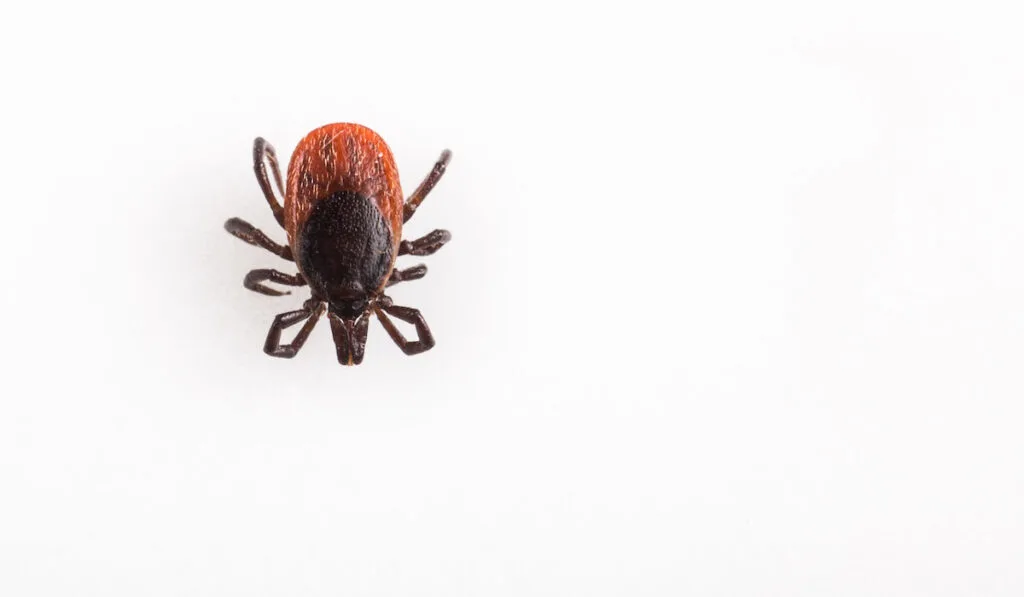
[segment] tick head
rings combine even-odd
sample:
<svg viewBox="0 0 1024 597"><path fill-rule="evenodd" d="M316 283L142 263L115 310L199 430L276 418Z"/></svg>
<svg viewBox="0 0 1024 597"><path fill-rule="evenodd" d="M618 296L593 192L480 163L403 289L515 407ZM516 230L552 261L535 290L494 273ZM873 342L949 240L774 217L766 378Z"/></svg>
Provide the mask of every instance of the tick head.
<svg viewBox="0 0 1024 597"><path fill-rule="evenodd" d="M334 312L330 312L328 316L330 323L335 344L338 362L343 365L357 365L361 363L364 355L368 326L370 317L369 313L365 313L361 317L345 318Z"/></svg>
<svg viewBox="0 0 1024 597"><path fill-rule="evenodd" d="M356 280L331 288L329 299L329 312L349 321L354 320L367 311L369 302L365 288Z"/></svg>

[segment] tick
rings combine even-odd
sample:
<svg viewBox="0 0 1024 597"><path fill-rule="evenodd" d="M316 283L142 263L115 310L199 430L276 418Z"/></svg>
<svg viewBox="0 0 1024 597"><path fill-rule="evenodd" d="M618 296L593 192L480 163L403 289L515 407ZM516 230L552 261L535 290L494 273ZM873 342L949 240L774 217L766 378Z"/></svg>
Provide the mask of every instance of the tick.
<svg viewBox="0 0 1024 597"><path fill-rule="evenodd" d="M400 271L394 268L399 255L431 255L451 239L449 231L438 229L414 241L402 240L402 228L444 174L452 152L444 150L433 168L408 199L404 200L393 155L379 135L363 125L345 123L327 125L313 130L300 141L287 168L287 188L283 183L274 147L261 138L255 139L253 151L254 170L261 189L278 223L286 230L287 245L279 245L261 231L237 217L224 223L228 233L294 263L299 271L292 275L272 269L255 269L246 274L243 285L248 289L271 297L289 294L266 286L264 282L309 287L311 295L301 309L278 314L272 322L263 350L270 356L292 359L299 351L326 310L340 364L355 365L363 360L370 316L376 315L388 334L407 356L427 351L436 344L426 322L418 309L394 305L384 290L396 283L423 278L428 270L423 263ZM418 337L414 342L406 339L388 316L413 324ZM281 344L282 330L304 322L291 343ZM268 176L267 163L285 203L279 204Z"/></svg>

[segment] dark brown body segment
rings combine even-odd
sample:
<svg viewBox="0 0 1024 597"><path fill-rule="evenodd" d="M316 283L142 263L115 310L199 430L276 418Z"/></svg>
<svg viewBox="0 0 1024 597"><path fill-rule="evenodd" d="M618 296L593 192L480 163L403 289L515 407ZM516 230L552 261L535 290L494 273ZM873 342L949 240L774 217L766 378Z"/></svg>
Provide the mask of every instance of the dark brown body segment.
<svg viewBox="0 0 1024 597"><path fill-rule="evenodd" d="M286 177L287 183L284 204L284 223L292 253L299 254L303 230L310 216L320 202L342 196L357 196L369 200L376 208L390 232L390 261L379 287L367 291L379 290L385 285L399 251L402 234L404 200L394 159L389 147L374 131L361 125L348 123L326 125L314 130L301 140L291 158ZM313 272L301 271L307 278Z"/></svg>

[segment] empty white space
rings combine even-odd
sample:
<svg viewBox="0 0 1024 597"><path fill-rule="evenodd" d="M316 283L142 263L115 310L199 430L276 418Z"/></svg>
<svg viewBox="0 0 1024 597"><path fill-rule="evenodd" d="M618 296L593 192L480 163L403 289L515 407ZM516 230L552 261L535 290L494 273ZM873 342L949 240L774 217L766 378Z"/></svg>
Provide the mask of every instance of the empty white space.
<svg viewBox="0 0 1024 597"><path fill-rule="evenodd" d="M363 2L23 2L4 8L0 24L0 163L3 230L0 241L0 594L11 596L748 596L1018 596L1024 594L1024 45L1012 2L454 2ZM339 367L325 322L294 360L273 360L260 350L273 315L298 308L304 295L269 299L241 288L247 270L290 265L223 232L224 219L240 216L283 241L252 174L251 139L263 135L286 157L306 132L328 122L368 124L390 143L409 192L447 146L455 153L449 171L407 227L408 236L449 228L454 240L429 258L425 279L392 288L395 302L422 310L438 342L431 352L406 358L374 322L362 367Z"/></svg>

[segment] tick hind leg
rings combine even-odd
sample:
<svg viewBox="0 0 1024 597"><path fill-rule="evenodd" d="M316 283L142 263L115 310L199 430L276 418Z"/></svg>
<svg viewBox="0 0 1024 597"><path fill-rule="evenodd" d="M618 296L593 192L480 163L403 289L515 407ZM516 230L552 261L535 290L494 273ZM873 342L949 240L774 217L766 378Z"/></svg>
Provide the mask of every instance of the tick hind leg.
<svg viewBox="0 0 1024 597"><path fill-rule="evenodd" d="M254 171L260 187L278 223L284 228L284 212L283 208L276 198L268 176L266 165L268 161L278 190L283 197L285 192L276 153L272 145L261 137L257 137L254 141L253 151Z"/></svg>
<svg viewBox="0 0 1024 597"><path fill-rule="evenodd" d="M224 228L231 234L249 244L263 248L286 260L293 261L294 259L290 247L286 245L282 245L278 244L272 240L264 233L247 222L238 218L231 218L225 222Z"/></svg>
<svg viewBox="0 0 1024 597"><path fill-rule="evenodd" d="M257 269L249 272L246 276L243 283L244 287L255 292L270 296L280 296L291 293L287 291L283 292L266 286L261 283L268 281L291 286L302 286L306 285L306 281L301 274L290 275L273 269Z"/></svg>
<svg viewBox="0 0 1024 597"><path fill-rule="evenodd" d="M435 345L434 339L425 320L418 309L399 306L379 306L374 308L377 315L388 334L392 339L406 355L413 355L427 351ZM385 314L389 314L401 320L414 325L417 335L417 341L408 341Z"/></svg>
<svg viewBox="0 0 1024 597"><path fill-rule="evenodd" d="M264 352L271 356L283 358L291 358L295 356L304 344L326 308L323 302L313 306L309 300L303 309L295 311L283 313L276 316L269 331L264 347ZM304 320L305 323L290 344L281 345L280 341L283 330Z"/></svg>
<svg viewBox="0 0 1024 597"><path fill-rule="evenodd" d="M442 177L451 158L451 152L445 149L441 154L430 173L425 178L408 199L405 204L404 209L404 221L407 222L415 212L418 207Z"/></svg>

